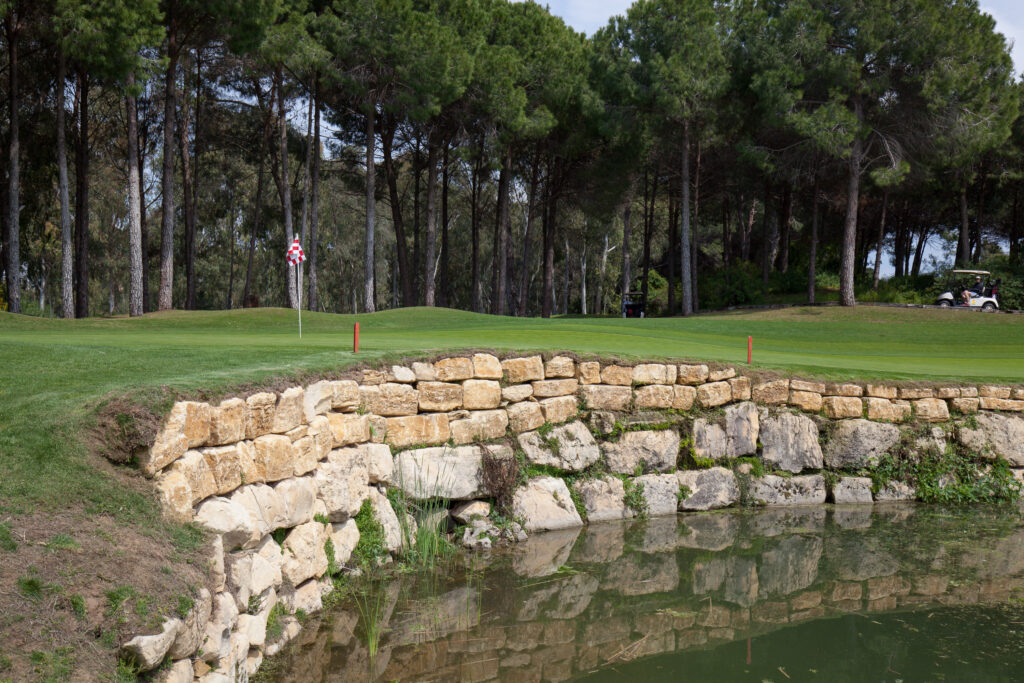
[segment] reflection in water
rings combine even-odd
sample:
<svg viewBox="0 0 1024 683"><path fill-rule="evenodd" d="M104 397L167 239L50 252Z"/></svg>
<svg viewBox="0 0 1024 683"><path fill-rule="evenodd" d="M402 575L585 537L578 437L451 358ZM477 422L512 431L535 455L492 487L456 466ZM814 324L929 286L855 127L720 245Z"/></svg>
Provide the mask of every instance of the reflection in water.
<svg viewBox="0 0 1024 683"><path fill-rule="evenodd" d="M1018 508L947 511L927 507L818 508L706 513L634 523L611 523L537 536L479 571L459 569L428 582L403 575L389 585L379 623L366 624L366 610L343 606L307 627L276 668L282 680L325 681L418 680L506 681L615 680L674 680L707 677L711 680L1012 680L1024 650L1024 528ZM378 650L371 658L366 633L382 629Z"/></svg>

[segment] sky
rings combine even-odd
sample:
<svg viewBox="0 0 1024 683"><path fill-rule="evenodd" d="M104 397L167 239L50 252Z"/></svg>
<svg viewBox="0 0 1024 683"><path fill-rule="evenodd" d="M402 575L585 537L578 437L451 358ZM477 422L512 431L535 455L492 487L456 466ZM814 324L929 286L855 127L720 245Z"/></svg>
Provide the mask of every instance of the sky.
<svg viewBox="0 0 1024 683"><path fill-rule="evenodd" d="M572 28L590 35L597 29L605 25L611 16L624 13L631 4L633 0L547 0L547 4L552 14L562 17ZM982 10L992 16L996 21L996 29L1006 37L1008 43L1014 43L1012 54L1018 75L1024 68L1024 9L1021 5L1021 0L980 0L979 4ZM538 1L545 5L545 0Z"/></svg>

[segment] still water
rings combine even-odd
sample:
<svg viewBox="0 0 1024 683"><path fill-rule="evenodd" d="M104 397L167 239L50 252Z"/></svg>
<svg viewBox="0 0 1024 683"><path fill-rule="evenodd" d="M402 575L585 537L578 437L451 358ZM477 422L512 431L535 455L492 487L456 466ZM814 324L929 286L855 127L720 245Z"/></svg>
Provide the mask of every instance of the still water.
<svg viewBox="0 0 1024 683"><path fill-rule="evenodd" d="M272 667L275 678L288 681L774 681L1024 681L1024 519L1019 508L946 510L928 506L870 507L822 507L704 513L632 523L613 523L535 536L518 548L441 574L398 576L369 598L340 606L312 622Z"/></svg>

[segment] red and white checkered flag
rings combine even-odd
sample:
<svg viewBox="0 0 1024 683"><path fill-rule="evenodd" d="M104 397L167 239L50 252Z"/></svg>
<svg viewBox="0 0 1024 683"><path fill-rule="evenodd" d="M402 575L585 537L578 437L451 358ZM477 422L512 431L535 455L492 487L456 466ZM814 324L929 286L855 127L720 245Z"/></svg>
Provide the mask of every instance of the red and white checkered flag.
<svg viewBox="0 0 1024 683"><path fill-rule="evenodd" d="M286 254L286 259L290 265L297 265L306 259L298 238L295 238Z"/></svg>

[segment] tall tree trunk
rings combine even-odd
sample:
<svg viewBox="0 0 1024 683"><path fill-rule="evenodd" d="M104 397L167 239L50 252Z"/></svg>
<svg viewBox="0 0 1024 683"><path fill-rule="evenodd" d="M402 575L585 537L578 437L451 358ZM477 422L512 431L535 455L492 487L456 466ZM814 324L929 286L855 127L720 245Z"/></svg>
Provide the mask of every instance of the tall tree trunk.
<svg viewBox="0 0 1024 683"><path fill-rule="evenodd" d="M173 305L172 300L174 245L174 137L176 101L176 78L178 54L177 31L175 22L171 17L167 30L167 54L168 60L165 79L162 186L161 268L158 296L158 310L162 311L171 309ZM168 15L172 15L174 2L168 9Z"/></svg>
<svg viewBox="0 0 1024 683"><path fill-rule="evenodd" d="M615 247L609 248L609 234L606 232L603 239L603 246L600 270L596 286L594 312L598 315L602 315L604 306L603 295L604 282L607 266L608 255Z"/></svg>
<svg viewBox="0 0 1024 683"><path fill-rule="evenodd" d="M959 197L960 220L958 246L955 264L958 267L963 267L969 265L970 257L969 232L968 204L967 199L967 185L966 180L961 187Z"/></svg>
<svg viewBox="0 0 1024 683"><path fill-rule="evenodd" d="M554 243L556 194L553 181L556 175L552 167L555 163L552 159L549 163L549 167L546 193L546 219L544 224L543 247L543 293L542 318L551 318L554 304L553 298L554 274Z"/></svg>
<svg viewBox="0 0 1024 683"><path fill-rule="evenodd" d="M511 151L504 151L497 190L497 203L495 220L494 257L495 286L492 293L491 313L495 315L505 315L508 279L507 260L509 228L509 206L511 175Z"/></svg>
<svg viewBox="0 0 1024 683"><path fill-rule="evenodd" d="M986 170L984 162L982 162L979 174L978 202L976 212L974 238L974 248L972 261L975 264L979 263L982 257L983 247L983 221L986 190Z"/></svg>
<svg viewBox="0 0 1024 683"><path fill-rule="evenodd" d="M306 247L309 257L309 310L314 311L319 308L318 287L318 257L319 205L321 146L320 132L321 102L318 78L314 83L313 97L314 101L314 132L312 152L313 157L311 175L310 236L309 243Z"/></svg>
<svg viewBox="0 0 1024 683"><path fill-rule="evenodd" d="M138 174L140 181L139 209L140 213L140 239L142 254L142 285L143 313L151 312L152 302L150 296L149 243L147 215L147 208L145 179L145 154L148 136L148 131L144 116L140 126L137 146L138 152Z"/></svg>
<svg viewBox="0 0 1024 683"><path fill-rule="evenodd" d="M523 317L527 316L527 311L530 256L530 241L537 207L536 200L540 169L539 158L539 145L535 150L533 157L527 201L527 212L524 230L522 249L522 263L520 277L520 283L518 307L518 314Z"/></svg>
<svg viewBox="0 0 1024 683"><path fill-rule="evenodd" d="M927 244L930 230L926 223L921 228L918 239L917 245L915 250L912 268L910 274L915 277L919 275L923 257L924 250Z"/></svg>
<svg viewBox="0 0 1024 683"><path fill-rule="evenodd" d="M8 310L13 313L21 313L20 296L21 285L20 278L21 269L20 254L20 138L18 110L20 99L18 89L18 53L20 26L18 24L17 4L11 6L6 21L7 44L9 57L8 68L9 142L8 151L8 209L6 261L5 265L7 290Z"/></svg>
<svg viewBox="0 0 1024 683"><path fill-rule="evenodd" d="M840 305L851 306L855 305L854 278L855 252L859 197L860 166L863 154L863 145L860 136L855 136L852 142L848 170L847 204L842 245L840 279ZM862 105L859 99L854 99L855 116L859 122L863 120Z"/></svg>
<svg viewBox="0 0 1024 683"><path fill-rule="evenodd" d="M413 198L413 265L411 271L413 275L413 286L416 291L416 302L406 302L407 307L422 302L421 290L417 288L420 278L415 274L424 272L422 257L421 230L422 226L421 205L421 161L420 157L421 141L421 135L417 131L413 160L413 181L414 185Z"/></svg>
<svg viewBox="0 0 1024 683"><path fill-rule="evenodd" d="M228 216L229 224L228 222L229 238L228 242L229 254L229 281L226 293L225 302L225 309L230 310L233 308L233 292L235 272L235 250L236 244L235 227L235 215L234 196L232 191L230 200Z"/></svg>
<svg viewBox="0 0 1024 683"><path fill-rule="evenodd" d="M480 228L481 220L479 202L481 191L483 168L484 144L484 137L481 133L476 154L474 158L470 181L471 189L471 290L472 310L477 313L483 313L483 304L480 257Z"/></svg>
<svg viewBox="0 0 1024 683"><path fill-rule="evenodd" d="M367 313L375 313L375 251L374 247L375 239L375 134L376 104L371 101L366 117L365 138L365 166L366 170L365 187L365 209L366 213L364 255L364 307Z"/></svg>
<svg viewBox="0 0 1024 683"><path fill-rule="evenodd" d="M303 190L300 227L301 243L308 253L310 193L311 177L312 170L313 142L312 120L315 100L315 95L311 91L307 109L306 132L306 152L304 166Z"/></svg>
<svg viewBox="0 0 1024 683"><path fill-rule="evenodd" d="M881 258L883 246L888 198L888 190L883 192L882 204L877 236L873 280L873 290L877 291L879 284L881 262Z"/></svg>
<svg viewBox="0 0 1024 683"><path fill-rule="evenodd" d="M129 73L127 81L126 107L127 125L127 139L128 161L127 166L129 197L128 202L129 212L129 263L130 267L129 306L129 316L136 317L143 315L141 217L140 189L141 178L138 172L138 139L136 97L134 93L135 77L134 73Z"/></svg>
<svg viewBox="0 0 1024 683"><path fill-rule="evenodd" d="M666 258L667 264L667 315L671 316L675 315L676 309L675 285L676 269L675 257L676 253L676 244L678 237L678 228L676 223L678 210L678 203L674 191L673 183L670 176L669 184L666 192L668 199L668 241Z"/></svg>
<svg viewBox="0 0 1024 683"><path fill-rule="evenodd" d="M820 211L819 190L819 180L816 174L813 189L811 229L809 251L808 278L808 303L815 304L816 286L816 262L818 242L819 220Z"/></svg>
<svg viewBox="0 0 1024 683"><path fill-rule="evenodd" d="M691 242L690 162L690 125L688 121L683 125L683 133L681 161L680 238L680 266L682 286L681 294L682 302L682 316L690 316L693 311L692 271L690 242Z"/></svg>
<svg viewBox="0 0 1024 683"><path fill-rule="evenodd" d="M291 195L291 185L289 181L288 162L287 129L287 111L284 93L284 81L282 64L277 64L275 75L277 90L279 144L280 165L279 192L283 210L285 237L285 250L289 247L294 238L293 217ZM297 283L294 278L290 276L290 269L286 275L289 308L298 309Z"/></svg>
<svg viewBox="0 0 1024 683"><path fill-rule="evenodd" d="M56 87L57 106L56 110L58 181L58 191L61 216L61 251L62 257L61 284L62 318L74 318L73 256L71 220L69 198L69 179L66 152L65 117L65 106L66 64L63 50L58 47L58 69Z"/></svg>
<svg viewBox="0 0 1024 683"><path fill-rule="evenodd" d="M75 287L75 314L77 318L89 317L89 270L88 265L89 215L89 130L88 126L89 112L89 79L84 67L79 67L77 75L79 94L79 132L76 150L76 162L75 261L76 280Z"/></svg>
<svg viewBox="0 0 1024 683"><path fill-rule="evenodd" d="M791 184L787 182L784 187L782 206L780 214L780 234L778 252L778 269L780 273L788 273L791 228L793 209L793 189Z"/></svg>
<svg viewBox="0 0 1024 683"><path fill-rule="evenodd" d="M746 222L741 224L741 232L740 257L742 262L749 262L750 258L751 238L757 210L757 198L751 200L751 207Z"/></svg>
<svg viewBox="0 0 1024 683"><path fill-rule="evenodd" d="M257 236L260 230L263 214L263 199L265 180L265 158L270 144L273 103L272 95L264 122L264 128L259 152L256 193L253 211L245 281L242 300L243 307L250 307L252 302L250 298L252 294L252 278Z"/></svg>
<svg viewBox="0 0 1024 683"><path fill-rule="evenodd" d="M772 233L777 233L777 227L773 230L769 225L773 220L777 220L777 215L773 215L771 210L772 197L770 181L766 176L764 188L764 210L762 218L762 244L761 255L762 277L762 295L766 297L768 290L768 282L773 258Z"/></svg>
<svg viewBox="0 0 1024 683"><path fill-rule="evenodd" d="M449 228L450 217L449 212L449 189L450 181L449 146L446 142L443 154L442 168L441 219L442 230L441 245L441 259L440 272L441 284L440 288L441 298L441 306L446 307L454 307L452 297L449 264L450 259Z"/></svg>
<svg viewBox="0 0 1024 683"><path fill-rule="evenodd" d="M436 247L437 179L438 149L439 144L436 134L432 132L428 137L427 188L425 227L424 261L425 291L424 301L426 306L433 307L436 303L434 264Z"/></svg>
<svg viewBox="0 0 1024 683"><path fill-rule="evenodd" d="M571 283L571 252L568 237L564 238L565 255L564 260L564 273L562 299L562 315L568 315L570 285Z"/></svg>
<svg viewBox="0 0 1024 683"><path fill-rule="evenodd" d="M581 315L588 315L587 298L587 242L584 240L580 256L580 297Z"/></svg>
<svg viewBox="0 0 1024 683"><path fill-rule="evenodd" d="M1020 231L1019 220L1020 192L1019 183L1015 183L1013 195L1012 209L1010 221L1009 240L1009 261L1015 265L1020 259Z"/></svg>
<svg viewBox="0 0 1024 683"><path fill-rule="evenodd" d="M655 167L649 197L647 193L647 184L645 178L645 207L643 245L642 298L646 309L649 291L649 278L651 247L654 219L656 196L658 184L658 169Z"/></svg>
<svg viewBox="0 0 1024 683"><path fill-rule="evenodd" d="M623 227L621 299L623 307L620 312L622 317L626 316L625 304L628 298L632 280L631 273L631 212L635 191L636 179L632 178L627 192L623 212Z"/></svg>
<svg viewBox="0 0 1024 683"><path fill-rule="evenodd" d="M388 186L392 217L396 242L396 254L402 297L402 306L413 306L416 302L413 289L413 272L409 262L406 234L397 182L398 175L393 162L393 140L397 125L394 117L385 114L383 121L384 125L381 136L383 160ZM319 132L319 120L316 127Z"/></svg>
<svg viewBox="0 0 1024 683"><path fill-rule="evenodd" d="M186 50L183 61L182 70L183 86L182 90L183 96L180 109L181 117L178 127L178 142L182 172L182 193L185 228L185 255L186 289L185 306L186 310L196 310L196 281L195 268L196 246L196 218L194 200L194 181L192 173L192 156L189 150L189 133L191 125L191 114L188 90L188 78L191 71L190 53Z"/></svg>

